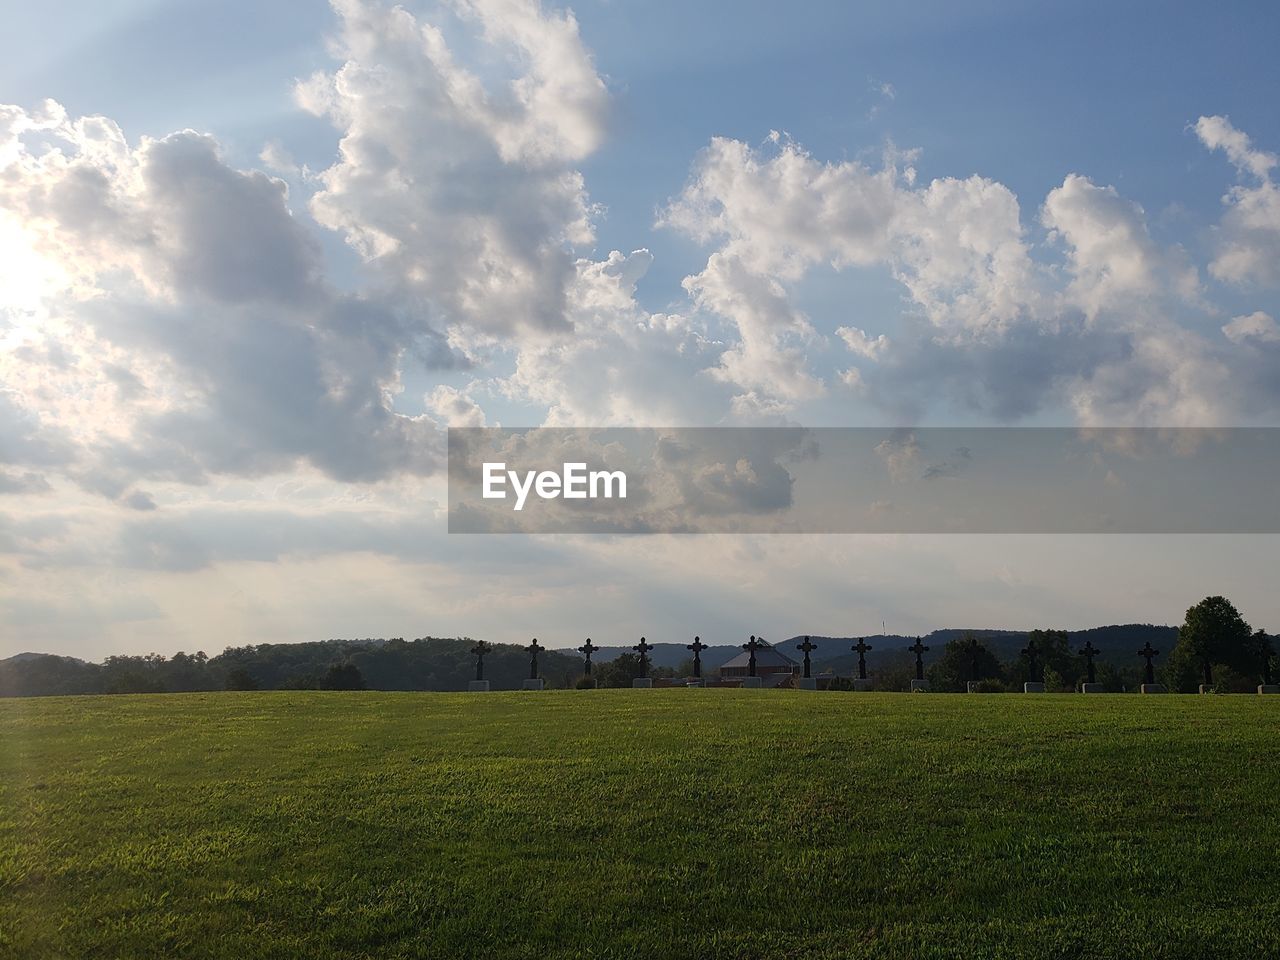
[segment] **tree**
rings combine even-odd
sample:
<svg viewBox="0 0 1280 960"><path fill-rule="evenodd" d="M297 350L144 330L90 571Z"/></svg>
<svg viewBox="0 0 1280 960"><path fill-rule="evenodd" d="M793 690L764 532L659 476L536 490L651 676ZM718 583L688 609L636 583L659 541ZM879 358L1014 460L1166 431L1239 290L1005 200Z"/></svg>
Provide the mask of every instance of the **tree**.
<svg viewBox="0 0 1280 960"><path fill-rule="evenodd" d="M1085 676L1084 658L1070 650L1068 633L1062 630L1036 629L1029 633L1027 639L1028 646L1034 645L1036 659L1047 689L1073 689ZM1008 679L1021 691L1023 683L1036 679L1031 676L1030 659L1025 653L1020 652L1017 659L1007 670Z"/></svg>
<svg viewBox="0 0 1280 960"><path fill-rule="evenodd" d="M353 691L368 689L365 680L358 666L350 660L329 665L319 685L320 689Z"/></svg>
<svg viewBox="0 0 1280 960"><path fill-rule="evenodd" d="M595 669L595 676L600 687L623 687L630 686L631 680L642 677L643 673L638 654L625 652L606 663L598 664Z"/></svg>
<svg viewBox="0 0 1280 960"><path fill-rule="evenodd" d="M1260 664L1261 682L1269 684L1274 683L1276 675L1274 669L1275 650L1271 638L1261 628L1254 633L1253 641L1258 653Z"/></svg>
<svg viewBox="0 0 1280 960"><path fill-rule="evenodd" d="M224 688L229 691L253 691L259 689L259 685L252 675L245 669L240 666L231 670L227 675Z"/></svg>
<svg viewBox="0 0 1280 960"><path fill-rule="evenodd" d="M1210 596L1187 610L1185 622L1179 629L1177 642L1165 671L1172 687L1187 692L1194 691L1197 682L1212 686L1214 666L1223 666L1245 677L1261 675L1262 652L1249 625L1245 622L1232 603L1223 596Z"/></svg>
<svg viewBox="0 0 1280 960"><path fill-rule="evenodd" d="M1003 680L1004 669L998 659L972 632L965 632L962 636L947 643L941 657L928 668L928 678L933 689L940 691L961 692L966 689L966 683L971 680L980 681L986 679Z"/></svg>

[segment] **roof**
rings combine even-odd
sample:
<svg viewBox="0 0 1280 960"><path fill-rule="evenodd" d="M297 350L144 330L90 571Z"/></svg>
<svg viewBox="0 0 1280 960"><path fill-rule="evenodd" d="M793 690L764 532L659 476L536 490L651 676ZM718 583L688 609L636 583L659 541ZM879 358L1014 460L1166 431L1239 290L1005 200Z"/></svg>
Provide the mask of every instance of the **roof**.
<svg viewBox="0 0 1280 960"><path fill-rule="evenodd" d="M776 648L772 647L761 647L756 652L756 660L757 666L778 666L793 667L798 663ZM750 656L747 650L721 665L720 669L742 667L748 667Z"/></svg>

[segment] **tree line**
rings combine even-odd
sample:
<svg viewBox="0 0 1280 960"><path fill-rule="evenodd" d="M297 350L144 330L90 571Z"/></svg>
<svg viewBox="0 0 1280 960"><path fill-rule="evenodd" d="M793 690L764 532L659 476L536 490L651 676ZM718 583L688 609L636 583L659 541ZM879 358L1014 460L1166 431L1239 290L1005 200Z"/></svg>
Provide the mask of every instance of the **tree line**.
<svg viewBox="0 0 1280 960"><path fill-rule="evenodd" d="M52 655L28 654L0 662L0 696L149 693L230 690L350 690L457 691L475 676L472 639L424 637L237 646L210 658L204 652L107 657L101 664ZM1244 692L1271 678L1276 655L1273 640L1265 631L1252 629L1226 597L1209 597L1189 609L1171 650L1163 651L1157 676L1170 690L1193 693L1202 682L1224 692ZM1024 634L1029 645L1010 657L1010 632L988 637L962 632L933 653L926 672L933 690L961 692L974 680L983 691L1020 690L1025 680L1041 679L1048 690L1073 691L1085 677L1086 664L1078 645L1073 649L1066 631L1047 629ZM643 672L638 656L628 652L595 666L590 681L585 680L580 656L546 649L539 655L539 672L550 687L627 686ZM529 655L521 645L493 644L485 659L485 675L497 689L517 689L528 675ZM1136 690L1143 676L1136 652L1118 654L1113 647L1096 662L1096 680L1108 691ZM873 673L877 690L906 690L914 673L914 658L905 651L882 652ZM690 676L693 664L689 660L675 667L651 668L650 677ZM846 656L831 659L832 667L843 669ZM847 679L837 678L835 687L849 686Z"/></svg>

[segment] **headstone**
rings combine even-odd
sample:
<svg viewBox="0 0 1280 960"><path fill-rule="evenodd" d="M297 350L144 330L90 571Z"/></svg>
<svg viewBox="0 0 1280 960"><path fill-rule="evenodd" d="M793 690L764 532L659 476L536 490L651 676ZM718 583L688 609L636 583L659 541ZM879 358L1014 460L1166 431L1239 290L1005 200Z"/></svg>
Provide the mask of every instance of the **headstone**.
<svg viewBox="0 0 1280 960"><path fill-rule="evenodd" d="M1211 694L1216 692L1215 687L1209 684L1200 684L1198 688L1198 694Z"/></svg>
<svg viewBox="0 0 1280 960"><path fill-rule="evenodd" d="M693 652L693 677L699 681L699 685L701 685L701 665L700 652L708 646L702 643L699 636L695 636L693 644L687 645L687 649Z"/></svg>
<svg viewBox="0 0 1280 960"><path fill-rule="evenodd" d="M812 643L810 636L805 636L802 644L797 645L796 649L803 652L803 679L811 679L811 663L810 654L812 650L817 649L817 645ZM816 684L813 687L805 689L816 689Z"/></svg>
<svg viewBox="0 0 1280 960"><path fill-rule="evenodd" d="M1046 687L1044 682L1037 681L1031 682L1024 682L1024 693L1046 693Z"/></svg>
<svg viewBox="0 0 1280 960"><path fill-rule="evenodd" d="M866 678L854 678L852 681L852 690L855 692L867 692L873 690L873 680Z"/></svg>
<svg viewBox="0 0 1280 960"><path fill-rule="evenodd" d="M1168 692L1163 684L1153 683L1143 683L1140 687L1141 694L1163 694Z"/></svg>
<svg viewBox="0 0 1280 960"><path fill-rule="evenodd" d="M1097 686L1094 658L1100 651L1093 647L1091 641L1087 641L1085 646L1081 649L1081 653L1086 659L1086 667L1087 677L1086 681L1082 686L1081 692L1100 692L1100 691L1084 689L1087 687Z"/></svg>
<svg viewBox="0 0 1280 960"><path fill-rule="evenodd" d="M1164 692L1163 686L1156 684L1153 663L1154 659L1160 652L1152 647L1148 640L1142 649L1137 652L1139 656L1145 658L1145 670L1143 688L1143 692ZM1162 686L1159 691L1154 690L1148 691L1145 687L1155 687Z"/></svg>
<svg viewBox="0 0 1280 960"><path fill-rule="evenodd" d="M748 676L743 679L742 687L747 688L761 688L763 685L762 678L755 676Z"/></svg>
<svg viewBox="0 0 1280 960"><path fill-rule="evenodd" d="M800 690L808 690L815 691L818 689L817 684L817 679L812 677L803 677L798 680Z"/></svg>
<svg viewBox="0 0 1280 960"><path fill-rule="evenodd" d="M971 680L966 682L966 693L973 694L979 693L979 681Z"/></svg>
<svg viewBox="0 0 1280 960"><path fill-rule="evenodd" d="M474 680L469 681L468 692L490 692L490 681L486 680Z"/></svg>
<svg viewBox="0 0 1280 960"><path fill-rule="evenodd" d="M705 681L700 677L694 677L694 678L687 680L685 685L688 687L698 687L700 688L705 686Z"/></svg>
<svg viewBox="0 0 1280 960"><path fill-rule="evenodd" d="M633 678L632 683L632 688L651 688L653 685L653 679L645 676L640 678Z"/></svg>
<svg viewBox="0 0 1280 960"><path fill-rule="evenodd" d="M924 679L914 679L910 681L910 692L928 692L930 689L929 681Z"/></svg>
<svg viewBox="0 0 1280 960"><path fill-rule="evenodd" d="M1094 682L1086 682L1081 684L1080 693L1091 694L1105 693L1103 684Z"/></svg>
<svg viewBox="0 0 1280 960"><path fill-rule="evenodd" d="M584 655L584 677L590 678L592 673L592 654L600 649L593 644L590 638L587 638L586 644L576 649Z"/></svg>
<svg viewBox="0 0 1280 960"><path fill-rule="evenodd" d="M863 681L867 681L867 675L865 653L874 648L870 645L866 644L865 638L859 638L858 642L851 647L858 655L858 675L857 679ZM856 685L854 689L858 689Z"/></svg>
<svg viewBox="0 0 1280 960"><path fill-rule="evenodd" d="M545 680L541 678L531 678L523 680L523 690L545 690Z"/></svg>

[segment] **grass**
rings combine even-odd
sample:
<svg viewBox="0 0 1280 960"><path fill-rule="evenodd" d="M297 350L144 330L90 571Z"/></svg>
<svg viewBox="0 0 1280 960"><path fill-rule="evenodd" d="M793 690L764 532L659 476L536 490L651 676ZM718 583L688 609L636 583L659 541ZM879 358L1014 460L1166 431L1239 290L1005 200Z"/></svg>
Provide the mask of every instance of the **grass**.
<svg viewBox="0 0 1280 960"><path fill-rule="evenodd" d="M552 957L719 958L1280 957L1280 697L928 696L717 690L602 691L485 695L273 693L0 700L0 956L17 958Z"/></svg>

